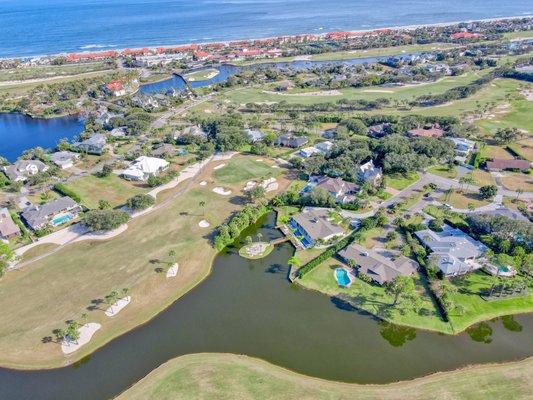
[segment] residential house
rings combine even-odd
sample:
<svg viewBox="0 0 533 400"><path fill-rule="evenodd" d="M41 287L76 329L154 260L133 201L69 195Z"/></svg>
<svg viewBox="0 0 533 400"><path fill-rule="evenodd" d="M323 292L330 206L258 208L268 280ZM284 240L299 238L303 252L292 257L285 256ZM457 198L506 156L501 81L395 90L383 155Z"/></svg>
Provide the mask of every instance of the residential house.
<svg viewBox="0 0 533 400"><path fill-rule="evenodd" d="M183 135L199 137L203 138L207 138L207 134L200 126L194 125L195 126L190 126L183 129L181 134Z"/></svg>
<svg viewBox="0 0 533 400"><path fill-rule="evenodd" d="M246 129L245 132L251 142L254 143L263 140L265 135L260 131L258 130Z"/></svg>
<svg viewBox="0 0 533 400"><path fill-rule="evenodd" d="M334 146L332 142L328 141L322 141L324 142L320 142L316 143L314 147L322 153L325 154L327 154L333 147Z"/></svg>
<svg viewBox="0 0 533 400"><path fill-rule="evenodd" d="M486 162L486 166L489 171L515 170L520 170L526 172L531 168L531 164L528 160L514 159L495 159Z"/></svg>
<svg viewBox="0 0 533 400"><path fill-rule="evenodd" d="M431 258L435 261L437 266L445 276L451 276L460 275L481 268L480 264L476 262L476 259L483 257L488 249L485 245L466 234L461 230L444 225L442 232L437 232L427 229L415 232L418 239L428 248L432 251Z"/></svg>
<svg viewBox="0 0 533 400"><path fill-rule="evenodd" d="M119 80L115 80L108 83L104 86L104 90L108 93L116 97L120 97L121 96L126 95L126 90L123 83Z"/></svg>
<svg viewBox="0 0 533 400"><path fill-rule="evenodd" d="M155 176L166 169L167 169L170 164L165 159L144 156L140 156L142 157L137 158L133 164L123 171L123 177L128 180L145 181L151 176Z"/></svg>
<svg viewBox="0 0 533 400"><path fill-rule="evenodd" d="M464 158L468 156L474 151L476 144L474 141L464 138L449 137L448 139L455 143L455 152L458 157L462 157Z"/></svg>
<svg viewBox="0 0 533 400"><path fill-rule="evenodd" d="M306 144L308 142L308 138L304 136L296 136L292 134L288 133L290 134L285 134L281 135L276 138L275 143L276 145L281 146L293 148L297 148L302 146Z"/></svg>
<svg viewBox="0 0 533 400"><path fill-rule="evenodd" d="M4 239L6 240L13 237L20 235L20 230L18 226L14 222L7 208L0 208L0 239Z"/></svg>
<svg viewBox="0 0 533 400"><path fill-rule="evenodd" d="M317 148L312 146L313 147L307 147L299 150L298 154L302 157L304 158L308 158L316 154L321 154L321 153Z"/></svg>
<svg viewBox="0 0 533 400"><path fill-rule="evenodd" d="M345 234L343 228L333 223L329 216L331 210L327 209L306 207L299 213L293 216L289 222L289 226L293 229L295 235L302 244L305 249L313 246L319 242L327 242Z"/></svg>
<svg viewBox="0 0 533 400"><path fill-rule="evenodd" d="M107 141L105 135L101 134L95 134L87 139L80 142L72 143L71 147L73 150L90 154L102 155L105 149Z"/></svg>
<svg viewBox="0 0 533 400"><path fill-rule="evenodd" d="M151 151L151 156L156 157L172 157L176 155L177 151L175 147L171 144L167 143L165 143L156 148Z"/></svg>
<svg viewBox="0 0 533 400"><path fill-rule="evenodd" d="M49 225L57 226L73 219L78 215L82 208L71 198L67 196L65 196L41 205L33 205L23 210L21 216L23 220L32 230L36 231L44 228Z"/></svg>
<svg viewBox="0 0 533 400"><path fill-rule="evenodd" d="M306 192L315 187L325 190L333 196L337 203L345 204L354 200L354 195L360 187L353 183L345 181L341 178L332 178L328 176L312 176L309 181L308 185L304 188L303 192Z"/></svg>
<svg viewBox="0 0 533 400"><path fill-rule="evenodd" d="M126 137L127 134L126 127L119 127L112 129L109 133L109 135L115 138L121 138Z"/></svg>
<svg viewBox="0 0 533 400"><path fill-rule="evenodd" d="M321 135L323 138L328 139L332 139L335 137L337 130L336 128L331 128L333 129L328 129L322 132Z"/></svg>
<svg viewBox="0 0 533 400"><path fill-rule="evenodd" d="M61 169L67 169L73 167L75 161L79 158L79 154L73 152L67 151L59 151L51 154L50 159L53 163Z"/></svg>
<svg viewBox="0 0 533 400"><path fill-rule="evenodd" d="M367 135L374 138L380 138L388 135L392 133L392 125L389 123L383 123L379 124L373 125L368 128Z"/></svg>
<svg viewBox="0 0 533 400"><path fill-rule="evenodd" d="M17 160L14 164L7 166L3 167L4 172L8 178L12 181L18 182L22 182L26 181L29 177L48 170L49 168L46 164L39 160Z"/></svg>
<svg viewBox="0 0 533 400"><path fill-rule="evenodd" d="M381 181L383 176L382 169L374 165L373 160L371 160L359 166L357 172L357 176L360 181L371 183L374 187L375 186L379 185Z"/></svg>
<svg viewBox="0 0 533 400"><path fill-rule="evenodd" d="M338 253L343 260L349 264L351 260L355 263L358 274L363 274L369 277L375 282L381 285L392 282L399 276L412 276L417 270L419 264L398 252L382 249L368 249L354 242Z"/></svg>
<svg viewBox="0 0 533 400"><path fill-rule="evenodd" d="M439 127L435 126L427 129L425 128L418 128L407 131L407 135L410 137L441 137L445 134L444 130Z"/></svg>

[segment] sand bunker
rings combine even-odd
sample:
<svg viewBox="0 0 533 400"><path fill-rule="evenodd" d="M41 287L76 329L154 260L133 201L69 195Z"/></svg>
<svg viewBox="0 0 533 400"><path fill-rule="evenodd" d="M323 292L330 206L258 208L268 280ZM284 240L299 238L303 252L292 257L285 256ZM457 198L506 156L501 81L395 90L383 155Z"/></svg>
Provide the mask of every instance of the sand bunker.
<svg viewBox="0 0 533 400"><path fill-rule="evenodd" d="M260 186L264 188L266 192L277 190L279 186L277 182L276 178L270 178L261 182ZM252 181L248 181L245 185L244 189L242 190L247 191L248 191L256 187L257 186L257 182Z"/></svg>
<svg viewBox="0 0 533 400"><path fill-rule="evenodd" d="M166 278L172 278L176 276L178 271L179 265L176 263L169 268L166 274Z"/></svg>
<svg viewBox="0 0 533 400"><path fill-rule="evenodd" d="M111 317L115 316L116 315L125 307L129 304L131 300L131 296L127 296L125 297L120 299L109 307L105 312L106 316Z"/></svg>
<svg viewBox="0 0 533 400"><path fill-rule="evenodd" d="M205 228L209 227L210 225L210 223L206 220L201 220L198 224L200 227Z"/></svg>
<svg viewBox="0 0 533 400"><path fill-rule="evenodd" d="M201 186L206 186L207 184L207 182L206 181L202 181L198 184Z"/></svg>
<svg viewBox="0 0 533 400"><path fill-rule="evenodd" d="M218 194L226 196L231 194L231 190L226 190L222 187L214 187L212 191Z"/></svg>
<svg viewBox="0 0 533 400"><path fill-rule="evenodd" d="M71 341L67 339L63 340L61 344L61 349L64 354L69 354L74 352L84 345L88 343L91 339L95 332L101 328L101 324L95 323L88 323L78 328L78 331L80 335L77 341Z"/></svg>
<svg viewBox="0 0 533 400"><path fill-rule="evenodd" d="M224 163L219 165L213 168L215 169L213 170L217 170L223 168L226 164Z"/></svg>

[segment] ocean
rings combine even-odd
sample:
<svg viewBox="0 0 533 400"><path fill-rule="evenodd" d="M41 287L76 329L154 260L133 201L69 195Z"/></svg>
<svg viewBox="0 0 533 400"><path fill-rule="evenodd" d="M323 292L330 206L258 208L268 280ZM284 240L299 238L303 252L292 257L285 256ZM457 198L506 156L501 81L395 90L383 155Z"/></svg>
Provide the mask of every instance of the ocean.
<svg viewBox="0 0 533 400"><path fill-rule="evenodd" d="M306 33L321 33L329 31L367 29L392 26L426 24L512 16L531 15L533 11L533 2L528 0L306 0L174 0L9 0L0 0L0 58L52 54L64 52L205 42Z"/></svg>

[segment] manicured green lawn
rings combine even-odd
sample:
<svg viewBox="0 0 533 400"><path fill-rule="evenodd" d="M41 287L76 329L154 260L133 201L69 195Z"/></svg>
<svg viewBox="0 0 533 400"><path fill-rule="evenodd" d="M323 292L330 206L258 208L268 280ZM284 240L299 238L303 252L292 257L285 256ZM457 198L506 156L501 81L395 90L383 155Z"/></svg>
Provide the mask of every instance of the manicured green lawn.
<svg viewBox="0 0 533 400"><path fill-rule="evenodd" d="M440 318L430 298L421 284L417 283L417 289L423 301L422 312L418 313L408 305L397 305L392 308L394 298L385 292L384 287L368 284L357 278L353 282L350 287L346 288L339 287L334 277L333 269L344 264L335 259L330 259L312 270L296 282L306 288L319 291L330 296L341 296L355 306L388 321L396 324L453 334L451 326Z"/></svg>
<svg viewBox="0 0 533 400"><path fill-rule="evenodd" d="M421 179L417 173L411 173L406 175L398 174L386 175L386 182L387 186L397 190L402 190Z"/></svg>
<svg viewBox="0 0 533 400"><path fill-rule="evenodd" d="M480 290L490 288L493 282L497 281L496 277L487 274L481 271L477 271L466 275L462 278L457 278L450 281L457 287L458 292L454 297L454 303L462 305L466 311L462 316L452 311L450 315L451 324L453 325L454 331L459 332L465 329L474 323L506 315L531 312L533 311L533 294L531 291L527 296L491 301L485 301L479 295Z"/></svg>
<svg viewBox="0 0 533 400"><path fill-rule="evenodd" d="M429 205L424 208L424 212L436 218L445 218L451 221L454 225L460 226L466 224L466 222L464 218L465 214L462 214L443 209L434 205Z"/></svg>
<svg viewBox="0 0 533 400"><path fill-rule="evenodd" d="M83 203L89 208L98 208L98 203L100 199L108 201L113 207L124 204L127 199L137 194L147 192L149 188L142 187L143 183L135 183L127 181L113 174L106 177L100 178L93 175L88 175L77 179L67 184L68 187L80 195Z"/></svg>
<svg viewBox="0 0 533 400"><path fill-rule="evenodd" d="M226 184L231 184L242 181L246 181L254 179L264 179L277 176L279 174L279 170L271 167L270 165L263 161L257 161L250 158L240 160L232 159L227 161L225 166L214 171L214 177L220 182Z"/></svg>
<svg viewBox="0 0 533 400"><path fill-rule="evenodd" d="M494 365L482 365L454 371L434 374L414 380L382 385L363 385L342 383L318 379L293 372L262 360L242 355L210 353L186 355L170 360L153 371L119 396L117 400L192 400L200 399L243 400L247 399L288 400L298 399L313 400L352 399L363 400L395 400L408 398L414 400L433 400L437 399L456 400L523 400L530 399L533 388L531 377L533 373L533 358L517 362Z"/></svg>
<svg viewBox="0 0 533 400"><path fill-rule="evenodd" d="M444 177L450 179L454 179L457 175L457 171L455 167L454 167L450 170L447 165L437 165L432 167L431 167L426 170L430 173Z"/></svg>
<svg viewBox="0 0 533 400"><path fill-rule="evenodd" d="M280 225L284 223L293 215L299 211L299 207L287 206L276 207L277 217L277 225Z"/></svg>

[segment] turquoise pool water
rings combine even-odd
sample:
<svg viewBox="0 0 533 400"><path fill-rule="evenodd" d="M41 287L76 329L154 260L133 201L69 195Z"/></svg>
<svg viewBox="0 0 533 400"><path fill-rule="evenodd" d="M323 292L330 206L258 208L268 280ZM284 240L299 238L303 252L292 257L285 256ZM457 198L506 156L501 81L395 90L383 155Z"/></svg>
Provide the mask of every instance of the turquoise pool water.
<svg viewBox="0 0 533 400"><path fill-rule="evenodd" d="M51 221L54 226L57 226L72 220L72 216L70 214L66 214L64 215L58 216L52 219Z"/></svg>
<svg viewBox="0 0 533 400"><path fill-rule="evenodd" d="M351 280L346 269L342 268L338 268L336 269L335 270L335 277L339 286L349 286L351 282Z"/></svg>

